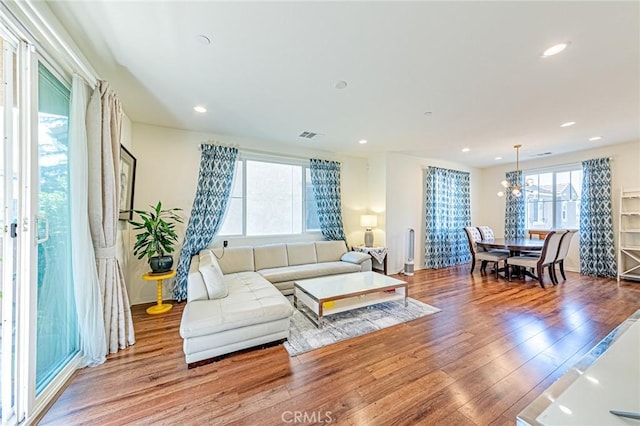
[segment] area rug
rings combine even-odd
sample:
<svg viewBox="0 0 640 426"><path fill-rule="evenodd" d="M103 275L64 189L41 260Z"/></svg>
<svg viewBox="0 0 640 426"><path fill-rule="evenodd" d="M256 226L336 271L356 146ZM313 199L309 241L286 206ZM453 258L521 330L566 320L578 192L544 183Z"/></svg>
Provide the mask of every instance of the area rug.
<svg viewBox="0 0 640 426"><path fill-rule="evenodd" d="M291 357L328 345L376 331L385 328L432 314L442 310L408 297L408 306L405 308L403 301L392 301L331 315L326 317L323 328L319 329L304 315L295 309L291 320L289 340L283 344Z"/></svg>

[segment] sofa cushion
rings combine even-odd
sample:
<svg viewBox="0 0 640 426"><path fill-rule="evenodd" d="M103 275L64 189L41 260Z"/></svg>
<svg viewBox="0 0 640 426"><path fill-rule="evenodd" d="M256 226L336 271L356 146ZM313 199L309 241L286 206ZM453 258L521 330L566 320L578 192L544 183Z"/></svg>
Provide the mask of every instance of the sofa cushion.
<svg viewBox="0 0 640 426"><path fill-rule="evenodd" d="M225 248L224 251L218 249L216 251L218 262L224 275L234 273L255 271L254 264L253 247L234 247L232 248Z"/></svg>
<svg viewBox="0 0 640 426"><path fill-rule="evenodd" d="M255 270L288 266L287 250L285 244L273 244L254 247L254 256Z"/></svg>
<svg viewBox="0 0 640 426"><path fill-rule="evenodd" d="M186 362L191 363L244 349L261 345L283 339L287 339L289 335L289 329L290 323L289 318L285 318L272 321L243 327L239 329L226 330L212 334L188 338L184 339L183 347Z"/></svg>
<svg viewBox="0 0 640 426"><path fill-rule="evenodd" d="M341 258L342 261L347 262L358 264L360 264L368 259L372 258L369 254L353 251L344 254Z"/></svg>
<svg viewBox="0 0 640 426"><path fill-rule="evenodd" d="M180 333L183 338L197 337L267 322L290 317L293 311L291 304L275 287L255 272L251 273L244 272L225 276L224 280L229 290L228 296L224 298L206 301L200 300L188 303L185 307L181 324Z"/></svg>
<svg viewBox="0 0 640 426"><path fill-rule="evenodd" d="M259 270L258 273L271 283L276 283L280 282L319 277L321 276L355 272L359 272L361 269L359 265L346 262L336 261L338 262L326 262L314 264L300 265L285 267Z"/></svg>
<svg viewBox="0 0 640 426"><path fill-rule="evenodd" d="M222 273L217 263L213 254L209 251L200 253L199 271L202 275L209 299L216 299L226 297L228 294L228 289L226 283L224 282Z"/></svg>
<svg viewBox="0 0 640 426"><path fill-rule="evenodd" d="M340 261L342 255L347 252L346 242L339 240L341 241L319 241L315 242L316 247L317 259L318 263L323 262L327 262Z"/></svg>
<svg viewBox="0 0 640 426"><path fill-rule="evenodd" d="M307 264L313 264L317 263L316 251L315 242L305 242L303 243L293 243L287 244L288 265L291 266ZM256 268L259 269L265 269L263 268Z"/></svg>

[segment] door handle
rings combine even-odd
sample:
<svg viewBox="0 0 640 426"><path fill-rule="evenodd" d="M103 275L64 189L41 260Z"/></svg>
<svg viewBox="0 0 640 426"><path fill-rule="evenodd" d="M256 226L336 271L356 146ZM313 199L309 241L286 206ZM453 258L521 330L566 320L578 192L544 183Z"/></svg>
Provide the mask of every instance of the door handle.
<svg viewBox="0 0 640 426"><path fill-rule="evenodd" d="M18 226L17 222L13 222L10 226L10 237L13 238L17 238L17 226Z"/></svg>

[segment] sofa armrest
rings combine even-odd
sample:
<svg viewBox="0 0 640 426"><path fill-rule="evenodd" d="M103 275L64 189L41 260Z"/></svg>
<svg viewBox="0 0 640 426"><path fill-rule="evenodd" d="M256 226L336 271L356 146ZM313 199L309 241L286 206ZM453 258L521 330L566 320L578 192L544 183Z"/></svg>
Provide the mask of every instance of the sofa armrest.
<svg viewBox="0 0 640 426"><path fill-rule="evenodd" d="M347 262L357 264L361 264L367 260L371 259L370 255L365 253L350 251L341 256L341 260Z"/></svg>
<svg viewBox="0 0 640 426"><path fill-rule="evenodd" d="M209 298L204 280L199 270L200 259L200 255L195 255L191 258L191 262L187 280L187 301L190 302L196 300L208 300Z"/></svg>

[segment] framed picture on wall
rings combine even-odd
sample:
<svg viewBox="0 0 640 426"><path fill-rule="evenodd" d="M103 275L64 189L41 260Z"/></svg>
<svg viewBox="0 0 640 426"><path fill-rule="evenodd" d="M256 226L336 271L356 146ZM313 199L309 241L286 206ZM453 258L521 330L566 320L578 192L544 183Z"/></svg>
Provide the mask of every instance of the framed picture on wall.
<svg viewBox="0 0 640 426"><path fill-rule="evenodd" d="M135 181L136 163L136 159L125 147L121 145L119 166L120 172L120 196L119 205L120 207L119 220L131 220L133 217L133 212L131 211L133 208Z"/></svg>

